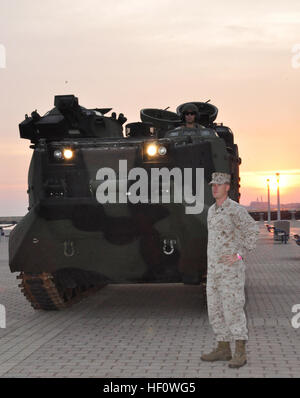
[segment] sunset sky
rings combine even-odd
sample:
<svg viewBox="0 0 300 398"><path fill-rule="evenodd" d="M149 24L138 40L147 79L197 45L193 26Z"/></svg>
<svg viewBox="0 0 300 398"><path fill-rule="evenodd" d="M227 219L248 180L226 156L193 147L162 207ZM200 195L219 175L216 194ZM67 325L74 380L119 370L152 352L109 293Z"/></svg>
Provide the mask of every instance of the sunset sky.
<svg viewBox="0 0 300 398"><path fill-rule="evenodd" d="M240 170L241 180L241 204L246 205L257 198L267 200L266 178L281 172L281 203L300 202L300 4L299 0L262 0L258 1L222 0L207 1L197 0L84 0L0 0L0 50L0 57L5 52L6 64L0 68L0 160L0 215L25 215L27 207L27 172L32 151L28 141L19 139L18 124L24 119L24 115L36 109L42 114L52 108L55 94L75 94L84 107L113 107L116 112L124 112L129 122L138 121L140 109L148 107L176 109L179 104L189 101L205 101L209 99L219 108L218 121L232 128L242 162ZM276 204L276 187L271 184L271 201Z"/></svg>

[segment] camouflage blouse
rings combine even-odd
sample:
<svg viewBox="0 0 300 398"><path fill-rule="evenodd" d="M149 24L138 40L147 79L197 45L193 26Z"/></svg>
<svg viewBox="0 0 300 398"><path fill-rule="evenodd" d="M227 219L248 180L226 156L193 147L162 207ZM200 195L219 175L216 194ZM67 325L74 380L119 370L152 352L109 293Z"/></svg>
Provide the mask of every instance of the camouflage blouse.
<svg viewBox="0 0 300 398"><path fill-rule="evenodd" d="M230 254L239 253L243 258L247 251L255 248L259 233L259 229L258 225L243 206L228 197L218 208L215 202L209 209L207 221L208 231L208 244L207 249L208 261L208 265L214 268L218 268L218 264L222 264L220 257L226 254Z"/></svg>

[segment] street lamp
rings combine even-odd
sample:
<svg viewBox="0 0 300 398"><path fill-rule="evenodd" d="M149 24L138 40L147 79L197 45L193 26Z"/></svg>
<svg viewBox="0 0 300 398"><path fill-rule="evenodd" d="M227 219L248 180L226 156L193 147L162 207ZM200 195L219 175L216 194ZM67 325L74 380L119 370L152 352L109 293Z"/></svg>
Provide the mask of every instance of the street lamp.
<svg viewBox="0 0 300 398"><path fill-rule="evenodd" d="M279 184L279 177L280 173L276 173L277 179L277 220L280 220L280 201Z"/></svg>
<svg viewBox="0 0 300 398"><path fill-rule="evenodd" d="M268 196L268 225L271 221L270 208L270 183L269 185L270 179L267 179Z"/></svg>

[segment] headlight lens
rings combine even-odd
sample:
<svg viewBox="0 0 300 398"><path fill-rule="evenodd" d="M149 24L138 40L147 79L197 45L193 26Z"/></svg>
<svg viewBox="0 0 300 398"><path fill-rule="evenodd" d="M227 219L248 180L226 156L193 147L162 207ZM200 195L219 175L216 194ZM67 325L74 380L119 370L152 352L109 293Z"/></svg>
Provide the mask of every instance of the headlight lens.
<svg viewBox="0 0 300 398"><path fill-rule="evenodd" d="M53 154L56 159L61 159L63 155L62 156L62 151L60 150L55 150Z"/></svg>
<svg viewBox="0 0 300 398"><path fill-rule="evenodd" d="M146 149L148 155L151 156L155 156L157 153L157 146L153 144L151 144L147 147L147 151Z"/></svg>
<svg viewBox="0 0 300 398"><path fill-rule="evenodd" d="M160 155L165 155L167 152L167 148L164 146L160 146L158 149L159 156Z"/></svg>
<svg viewBox="0 0 300 398"><path fill-rule="evenodd" d="M64 149L63 154L64 158L68 160L72 158L73 156L73 151L70 149Z"/></svg>

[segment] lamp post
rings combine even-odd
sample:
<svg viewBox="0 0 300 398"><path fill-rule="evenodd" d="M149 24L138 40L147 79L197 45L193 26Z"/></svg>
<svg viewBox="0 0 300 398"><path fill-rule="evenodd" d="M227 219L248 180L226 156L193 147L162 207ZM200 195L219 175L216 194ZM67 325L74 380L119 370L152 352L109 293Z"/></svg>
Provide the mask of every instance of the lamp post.
<svg viewBox="0 0 300 398"><path fill-rule="evenodd" d="M270 179L267 179L267 183L268 195L268 225L271 221L270 208L270 183L269 185Z"/></svg>
<svg viewBox="0 0 300 398"><path fill-rule="evenodd" d="M280 201L279 184L279 177L280 173L276 173L277 179L277 220L280 220Z"/></svg>

